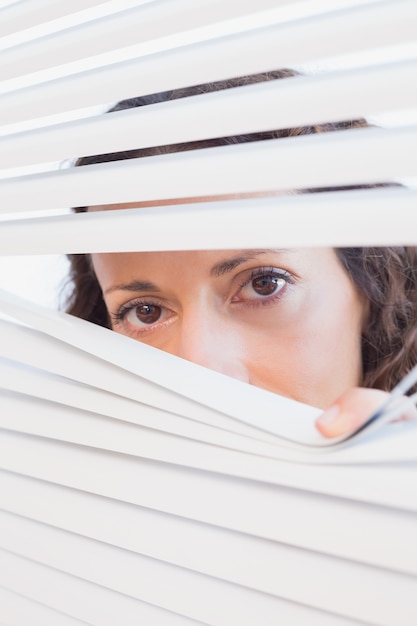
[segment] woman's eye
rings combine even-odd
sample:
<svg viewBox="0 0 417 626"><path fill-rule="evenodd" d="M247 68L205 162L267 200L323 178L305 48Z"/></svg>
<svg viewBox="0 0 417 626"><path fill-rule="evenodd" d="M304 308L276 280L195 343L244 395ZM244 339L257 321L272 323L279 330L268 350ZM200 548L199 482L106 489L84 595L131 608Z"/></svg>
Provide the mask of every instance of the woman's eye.
<svg viewBox="0 0 417 626"><path fill-rule="evenodd" d="M160 320L162 316L162 309L160 306L152 304L141 304L136 306L135 306L127 313L126 318L127 321L134 326L149 325L153 324Z"/></svg>
<svg viewBox="0 0 417 626"><path fill-rule="evenodd" d="M238 294L238 300L247 300L266 299L277 294L286 286L289 281L288 277L269 271L270 272L265 271L254 276L252 275L248 281L244 284L242 286Z"/></svg>
<svg viewBox="0 0 417 626"><path fill-rule="evenodd" d="M129 302L121 306L118 310L111 314L113 328L119 327L121 331L127 334L132 334L150 331L154 329L158 329L167 322L175 319L175 312L161 303L143 300Z"/></svg>
<svg viewBox="0 0 417 626"><path fill-rule="evenodd" d="M286 281L284 279L277 276L270 276L261 276L253 279L250 283L253 289L258 295L263 296L268 296L272 295L278 291L284 286Z"/></svg>

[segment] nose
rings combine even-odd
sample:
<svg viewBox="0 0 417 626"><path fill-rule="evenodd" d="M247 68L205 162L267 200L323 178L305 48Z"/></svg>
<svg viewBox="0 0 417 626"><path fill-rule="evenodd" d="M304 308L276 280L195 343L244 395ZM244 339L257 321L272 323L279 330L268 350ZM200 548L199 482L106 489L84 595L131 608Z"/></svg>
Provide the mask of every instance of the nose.
<svg viewBox="0 0 417 626"><path fill-rule="evenodd" d="M185 316L184 315L177 339L175 354L180 357L202 366L244 382L249 383L250 379L249 372L245 364L244 353L244 343L243 338L237 329L233 328L233 324L222 318L213 314L213 312L201 312Z"/></svg>

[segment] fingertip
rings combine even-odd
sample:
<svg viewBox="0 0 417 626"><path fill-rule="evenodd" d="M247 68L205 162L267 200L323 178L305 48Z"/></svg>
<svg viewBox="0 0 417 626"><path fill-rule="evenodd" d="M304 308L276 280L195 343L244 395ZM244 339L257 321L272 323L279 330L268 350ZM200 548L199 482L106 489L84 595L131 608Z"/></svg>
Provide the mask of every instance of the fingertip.
<svg viewBox="0 0 417 626"><path fill-rule="evenodd" d="M353 432L363 424L371 416L374 411L378 409L388 396L388 393L373 389L354 388L346 392L316 420L316 426L320 433L326 437L339 437Z"/></svg>
<svg viewBox="0 0 417 626"><path fill-rule="evenodd" d="M349 432L350 428L351 419L345 415L341 408L338 404L334 404L321 414L316 421L316 426L320 433L326 437L337 437Z"/></svg>

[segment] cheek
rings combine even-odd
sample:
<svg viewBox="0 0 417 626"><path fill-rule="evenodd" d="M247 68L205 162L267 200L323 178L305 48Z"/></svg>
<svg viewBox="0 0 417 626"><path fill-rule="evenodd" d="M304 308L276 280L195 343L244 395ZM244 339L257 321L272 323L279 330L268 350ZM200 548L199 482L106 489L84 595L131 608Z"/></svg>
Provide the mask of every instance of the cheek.
<svg viewBox="0 0 417 626"><path fill-rule="evenodd" d="M259 332L247 344L246 363L251 384L252 384L287 397L312 404L316 404L316 392L318 377L317 361L321 353L318 349L319 338L312 339L308 337L308 333L299 327L295 329L287 328L277 328L264 334Z"/></svg>
<svg viewBox="0 0 417 626"><path fill-rule="evenodd" d="M247 367L249 371L251 383L271 391L323 408L328 406L349 388L359 384L361 376L361 341L362 307L349 282L346 289L342 287L332 293L324 291L321 297L311 297L306 292L299 298L294 298L290 304L274 315L272 311L253 329L247 334Z"/></svg>

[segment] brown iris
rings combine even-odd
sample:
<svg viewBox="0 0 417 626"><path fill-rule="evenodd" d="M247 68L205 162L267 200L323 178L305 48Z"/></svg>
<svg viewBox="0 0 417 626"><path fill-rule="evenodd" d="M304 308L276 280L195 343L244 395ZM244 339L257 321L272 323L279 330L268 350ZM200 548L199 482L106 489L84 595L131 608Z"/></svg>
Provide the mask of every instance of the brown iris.
<svg viewBox="0 0 417 626"><path fill-rule="evenodd" d="M253 279L251 284L254 290L257 294L265 296L272 295L277 289L280 285L283 279L276 276L264 275Z"/></svg>
<svg viewBox="0 0 417 626"><path fill-rule="evenodd" d="M159 306L150 304L144 304L136 307L135 312L137 319L141 322L145 324L151 324L157 322L161 315L161 309Z"/></svg>

